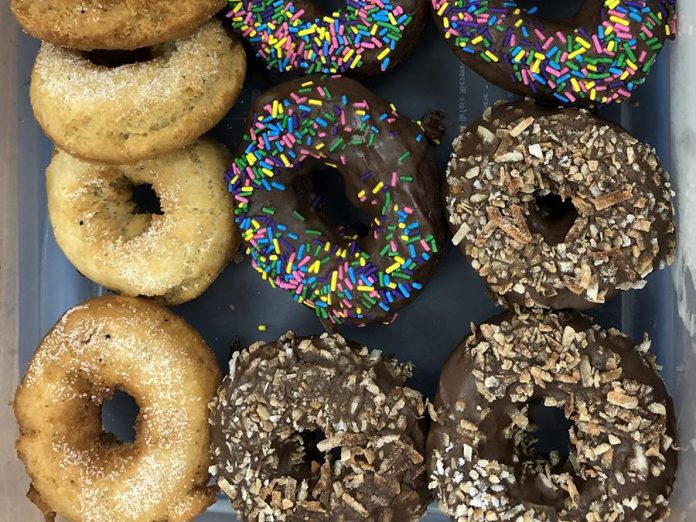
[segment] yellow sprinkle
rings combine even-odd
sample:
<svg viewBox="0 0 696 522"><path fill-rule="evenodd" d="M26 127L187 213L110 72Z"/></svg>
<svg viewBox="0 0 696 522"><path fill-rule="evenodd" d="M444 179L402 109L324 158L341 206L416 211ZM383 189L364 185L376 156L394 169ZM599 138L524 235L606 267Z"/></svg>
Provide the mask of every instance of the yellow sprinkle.
<svg viewBox="0 0 696 522"><path fill-rule="evenodd" d="M258 328L258 331L266 331L267 327L267 326L263 324L259 324L257 328Z"/></svg>

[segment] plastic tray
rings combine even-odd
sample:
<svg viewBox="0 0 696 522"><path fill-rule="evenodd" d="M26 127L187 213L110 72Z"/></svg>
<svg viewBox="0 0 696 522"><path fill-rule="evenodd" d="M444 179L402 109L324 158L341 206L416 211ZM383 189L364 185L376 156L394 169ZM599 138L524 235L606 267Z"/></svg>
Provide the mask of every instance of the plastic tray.
<svg viewBox="0 0 696 522"><path fill-rule="evenodd" d="M0 520L40 520L38 512L22 497L28 481L11 448L15 433L12 414L5 406L42 336L66 309L92 296L101 294L103 290L78 274L56 247L46 213L43 173L53 148L32 117L28 99L29 75L38 43L19 33L5 8L0 17L0 74L1 162L0 195L2 226L0 278L0 331L2 366L0 425ZM646 330L653 340L652 349L664 367L663 376L677 404L682 455L671 520L696 520L696 507L688 489L696 475L696 422L693 395L696 379L689 378L695 364L696 306L692 270L696 268L696 239L693 228L695 177L688 178L696 161L696 107L690 100L696 74L695 43L692 22L696 13L696 2L682 1L680 39L665 50L650 78L630 104L602 109L601 114L622 124L638 138L655 146L674 176L680 192L680 254L674 268L652 275L645 289L624 294L589 312L601 326L618 328L638 340ZM443 361L474 324L488 318L497 311L482 282L456 247L447 246L436 274L421 296L404 311L392 326L340 327L342 335L414 363L417 369L411 384L432 399ZM388 74L363 81L368 87L396 104L402 113L415 119L431 108L447 114L448 133L436 153L443 173L450 153L450 146L459 129L480 116L484 109L499 99L512 99L511 95L490 85L461 64L430 24L410 59ZM291 328L299 334L319 333L323 329L310 310L294 303L284 292L272 289L254 273L248 261L232 264L201 298L174 309L203 334L226 371L230 339L238 335L245 346L258 339L272 340ZM250 53L248 80L239 103L212 133L234 151L250 101L267 87L289 77L271 73ZM123 434L127 408L108 407L106 424ZM231 509L221 500L200 518L204 521L230 520ZM446 520L432 505L425 520Z"/></svg>

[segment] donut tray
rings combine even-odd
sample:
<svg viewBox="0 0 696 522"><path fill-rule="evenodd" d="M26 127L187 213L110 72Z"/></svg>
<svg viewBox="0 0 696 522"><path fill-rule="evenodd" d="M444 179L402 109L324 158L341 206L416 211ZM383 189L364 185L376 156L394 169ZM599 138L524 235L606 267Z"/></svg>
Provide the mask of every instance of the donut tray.
<svg viewBox="0 0 696 522"><path fill-rule="evenodd" d="M0 520L41 520L38 512L23 497L28 482L11 446L15 435L14 418L6 406L40 339L67 308L104 291L76 272L56 246L46 212L43 173L53 148L33 119L28 98L28 82L38 43L19 32L5 6L0 19L0 78L1 140L0 215L2 231L0 238L0 352L2 367L0 394ZM656 147L665 165L670 167L679 193L680 241L678 260L672 268L652 275L644 289L623 294L589 313L601 326L617 328L638 340L646 331L653 339L652 348L664 368L662 374L677 406L682 451L671 520L696 521L696 502L688 490L696 478L696 377L696 295L696 106L691 100L696 78L696 38L692 27L696 17L696 1L681 1L680 39L668 45L648 81L630 104L603 109L600 113ZM415 364L412 385L433 399L441 367L450 352L470 330L470 325L487 319L498 310L481 281L457 248L448 243L435 275L422 294L389 326L376 325L364 328L340 327L342 335ZM489 84L462 65L430 24L412 56L390 73L363 81L368 87L396 104L402 113L416 119L431 108L446 113L447 135L435 152L443 174L458 128L478 118L489 104L514 97ZM240 258L197 300L174 309L199 330L216 353L220 366L226 371L230 342L237 336L245 346L256 340L272 340L291 328L299 334L321 333L322 327L311 311L294 303L286 293L271 288L254 273L249 262ZM251 100L264 89L288 78L269 71L249 52L250 64L243 96L232 111L212 133L234 151ZM129 437L134 405L118 397L104 408L105 426L123 437ZM199 519L205 522L233 519L228 502L221 500ZM432 505L424 521L446 520Z"/></svg>

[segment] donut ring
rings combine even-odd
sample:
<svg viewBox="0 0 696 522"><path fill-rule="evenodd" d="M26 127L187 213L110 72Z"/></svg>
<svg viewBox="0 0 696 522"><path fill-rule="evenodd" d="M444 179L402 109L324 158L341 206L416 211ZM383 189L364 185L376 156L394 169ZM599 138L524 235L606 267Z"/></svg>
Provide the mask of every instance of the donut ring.
<svg viewBox="0 0 696 522"><path fill-rule="evenodd" d="M66 0L51 0L44 2L33 0L11 0L11 8L21 26L34 37L58 46L82 50L103 49L135 49L154 45L186 36L225 6L224 0L202 0L175 3L164 0L151 0L147 2L128 0L107 2Z"/></svg>
<svg viewBox="0 0 696 522"><path fill-rule="evenodd" d="M603 331L578 313L546 314L539 311L519 316L508 314L481 325L452 353L442 372L427 444L428 471L442 509L457 521L621 521L663 520L669 513L668 505L677 466L675 411L649 350L649 339L637 346L616 330ZM569 429L569 456L565 461L555 452L548 457L534 449L536 421L532 406L536 404L562 409L566 418L575 424Z"/></svg>
<svg viewBox="0 0 696 522"><path fill-rule="evenodd" d="M230 157L225 148L209 140L202 139L185 149L129 166L111 166L82 162L61 151L56 151L46 172L48 212L57 243L68 259L82 274L101 285L125 295L150 297L170 305L183 303L201 295L217 277L239 246L239 233L229 217L233 207L221 175ZM150 187L159 199L159 208L139 209L134 197L138 189Z"/></svg>
<svg viewBox="0 0 696 522"><path fill-rule="evenodd" d="M423 128L399 114L395 108L354 81L340 77L311 76L280 85L259 96L253 103L240 151L226 175L236 202L235 214L254 267L271 285L289 291L295 300L313 309L322 321L363 325L375 321L387 322L420 291L434 269L442 238L437 166L426 141ZM333 167L345 177L348 200L373 218L368 236L361 239L353 229L337 229L312 206L311 192L297 178L321 166Z"/></svg>
<svg viewBox="0 0 696 522"><path fill-rule="evenodd" d="M565 20L545 20L533 14L536 10L519 8L515 0L431 0L437 27L461 60L488 81L520 95L569 104L619 103L629 99L636 88L644 83L666 40L674 37L676 26L676 0L586 0L576 16Z"/></svg>
<svg viewBox="0 0 696 522"><path fill-rule="evenodd" d="M309 73L372 75L384 72L398 64L412 49L426 24L428 12L425 0L362 0L348 2L346 8L325 16L313 0L293 0L280 2L273 0L230 0L231 9L227 15L232 23L232 27L246 38L266 62L269 68L281 71L299 70Z"/></svg>
<svg viewBox="0 0 696 522"><path fill-rule="evenodd" d="M413 372L411 367L344 340L340 335L298 338L289 332L276 343L254 343L248 350L235 353L230 365L230 375L225 377L211 406L212 448L220 487L230 498L235 509L244 520L381 521L418 521L428 503L423 454L424 434L421 420L425 407L422 395L404 385Z"/></svg>
<svg viewBox="0 0 696 522"><path fill-rule="evenodd" d="M32 481L32 497L48 516L54 513L76 522L136 522L160 520L183 522L191 520L215 500L215 488L207 487L210 434L207 424L207 403L213 396L220 379L219 369L212 353L203 340L187 323L163 307L137 299L111 296L91 300L67 312L42 341L15 396L14 409L20 429L17 451ZM117 389L125 391L135 399L140 408L136 426L136 440L132 443L120 443L102 432L101 405Z"/></svg>
<svg viewBox="0 0 696 522"><path fill-rule="evenodd" d="M187 38L152 48L150 61L112 67L96 64L79 52L43 44L33 69L30 92L32 106L36 119L50 139L61 149L80 159L117 164L132 163L185 147L217 124L233 105L243 85L246 67L246 56L240 39L228 36L219 21L213 20ZM101 60L101 55L91 55L96 62Z"/></svg>
<svg viewBox="0 0 696 522"><path fill-rule="evenodd" d="M597 118L585 111L544 109L530 102L500 105L467 128L455 142L447 176L446 203L454 239L501 303L511 306L587 309L610 298L621 290L643 287L649 273L672 262L676 243L672 202L673 194L669 179L653 148L638 141L618 126Z"/></svg>

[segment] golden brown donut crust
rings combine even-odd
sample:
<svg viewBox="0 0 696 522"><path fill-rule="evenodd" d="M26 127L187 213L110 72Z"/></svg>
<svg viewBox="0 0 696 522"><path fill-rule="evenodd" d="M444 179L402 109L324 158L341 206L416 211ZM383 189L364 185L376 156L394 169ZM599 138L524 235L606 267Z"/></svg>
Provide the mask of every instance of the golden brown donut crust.
<svg viewBox="0 0 696 522"><path fill-rule="evenodd" d="M173 2L166 0L50 0L42 2L35 0L11 0L11 8L19 24L32 36L55 45L82 50L101 49L132 49L154 45L169 40L180 38L190 33L225 6L225 0L186 0L182 2Z"/></svg>
<svg viewBox="0 0 696 522"><path fill-rule="evenodd" d="M32 481L33 496L46 511L50 510L74 522L189 521L214 501L214 489L207 487L208 475L210 434L207 422L207 405L220 381L220 373L213 354L199 334L183 320L165 308L143 300L116 296L95 298L68 311L42 341L15 396L14 409L20 429L17 451ZM102 433L101 405L116 389L123 390L135 399L140 408L134 443L119 443Z"/></svg>
<svg viewBox="0 0 696 522"><path fill-rule="evenodd" d="M240 243L239 233L233 219L232 201L222 175L228 164L229 154L224 147L208 139L202 139L185 149L133 165L116 166L83 162L57 150L46 172L48 212L57 243L68 259L82 274L99 284L124 295L150 297L166 304L179 304L197 297L205 291L221 272ZM149 183L159 198L162 214L138 214L132 198L132 187Z"/></svg>
<svg viewBox="0 0 696 522"><path fill-rule="evenodd" d="M48 137L61 149L83 160L119 164L132 163L185 147L216 125L234 104L242 88L246 72L246 56L240 38L227 34L219 21L212 20L187 38L164 44L152 50L154 59L113 67L95 64L80 52L43 44L36 59L31 80L30 95L35 117Z"/></svg>

